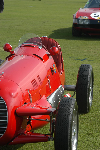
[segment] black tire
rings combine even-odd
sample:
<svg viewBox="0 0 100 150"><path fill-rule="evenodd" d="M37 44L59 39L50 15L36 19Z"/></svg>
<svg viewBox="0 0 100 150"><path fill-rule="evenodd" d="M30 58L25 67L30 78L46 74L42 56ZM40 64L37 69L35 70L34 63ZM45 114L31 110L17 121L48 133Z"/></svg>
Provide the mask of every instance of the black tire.
<svg viewBox="0 0 100 150"><path fill-rule="evenodd" d="M72 26L72 35L75 36L80 37L82 33L80 32L82 31L76 30L74 26Z"/></svg>
<svg viewBox="0 0 100 150"><path fill-rule="evenodd" d="M76 99L78 106L78 110L80 114L83 113L87 113L89 112L92 105L93 93L93 85L94 79L92 66L87 64L82 64L79 69L77 78L76 89Z"/></svg>
<svg viewBox="0 0 100 150"><path fill-rule="evenodd" d="M77 150L78 134L78 108L77 103L75 99L71 97L63 97L58 107L58 110L56 116L55 129L54 138L54 142L55 150L72 150L73 144L76 148L76 150ZM73 138L73 143L72 141Z"/></svg>

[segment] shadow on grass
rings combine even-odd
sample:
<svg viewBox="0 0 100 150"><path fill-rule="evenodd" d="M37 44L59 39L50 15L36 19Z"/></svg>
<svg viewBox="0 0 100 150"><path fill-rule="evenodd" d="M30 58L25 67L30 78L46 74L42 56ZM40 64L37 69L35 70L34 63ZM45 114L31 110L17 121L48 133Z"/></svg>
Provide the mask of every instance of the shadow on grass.
<svg viewBox="0 0 100 150"><path fill-rule="evenodd" d="M24 145L26 144L19 144L17 145L10 145L0 146L0 150L16 150L20 148Z"/></svg>
<svg viewBox="0 0 100 150"><path fill-rule="evenodd" d="M86 40L91 41L100 41L100 36L95 36L83 35L79 37L76 37L72 36L72 27L68 27L70 28L62 28L52 31L52 34L49 35L49 38L60 39L74 40L81 40L88 41Z"/></svg>

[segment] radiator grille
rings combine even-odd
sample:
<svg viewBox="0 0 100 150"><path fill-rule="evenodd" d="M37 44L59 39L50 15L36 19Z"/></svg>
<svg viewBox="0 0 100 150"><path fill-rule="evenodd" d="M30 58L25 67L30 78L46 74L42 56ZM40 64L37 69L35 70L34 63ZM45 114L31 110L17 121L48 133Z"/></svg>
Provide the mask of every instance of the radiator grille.
<svg viewBox="0 0 100 150"><path fill-rule="evenodd" d="M3 136L4 132L5 133L7 126L8 120L8 116L7 107L5 102L3 98L1 96L0 98L0 137Z"/></svg>

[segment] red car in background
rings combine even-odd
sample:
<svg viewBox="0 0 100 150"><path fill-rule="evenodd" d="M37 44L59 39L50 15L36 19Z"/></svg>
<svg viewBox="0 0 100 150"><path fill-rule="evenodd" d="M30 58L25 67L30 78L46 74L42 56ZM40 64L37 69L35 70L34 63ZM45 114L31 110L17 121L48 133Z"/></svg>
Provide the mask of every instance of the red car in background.
<svg viewBox="0 0 100 150"><path fill-rule="evenodd" d="M74 36L80 36L82 33L92 35L100 35L100 0L88 0L88 1L84 7L85 8L80 8L73 16L72 34Z"/></svg>

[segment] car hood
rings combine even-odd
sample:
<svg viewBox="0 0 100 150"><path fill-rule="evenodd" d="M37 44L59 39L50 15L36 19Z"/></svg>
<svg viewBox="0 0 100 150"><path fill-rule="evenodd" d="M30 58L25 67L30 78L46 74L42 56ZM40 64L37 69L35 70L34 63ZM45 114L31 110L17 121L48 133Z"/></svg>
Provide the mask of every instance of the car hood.
<svg viewBox="0 0 100 150"><path fill-rule="evenodd" d="M10 61L6 60L0 67L0 79L7 79L14 82L18 85L19 85L22 90L23 90L27 87L28 89L32 88L31 89L36 85L33 85L33 83L36 79L36 84L37 82L40 86L40 82L38 80L37 76L40 76L42 82L46 76L47 72L45 68L44 64L41 59L40 59L35 56L31 57L33 56L24 56L26 55L20 56L20 55L15 57Z"/></svg>
<svg viewBox="0 0 100 150"><path fill-rule="evenodd" d="M76 16L76 18L82 18L83 17L84 20L84 17L82 16L89 17L87 18L89 19L94 19L92 20L99 19L100 19L100 9L98 8L85 8L81 9L81 8L77 11Z"/></svg>

